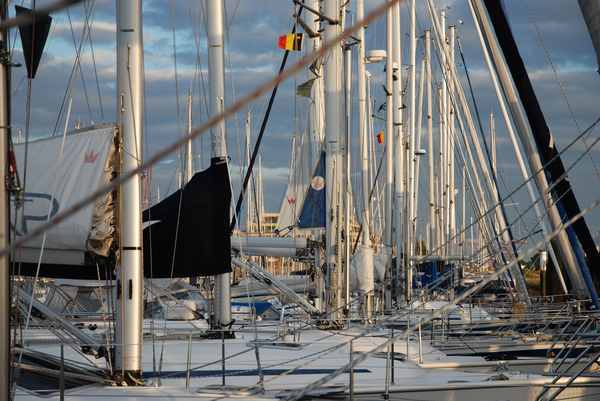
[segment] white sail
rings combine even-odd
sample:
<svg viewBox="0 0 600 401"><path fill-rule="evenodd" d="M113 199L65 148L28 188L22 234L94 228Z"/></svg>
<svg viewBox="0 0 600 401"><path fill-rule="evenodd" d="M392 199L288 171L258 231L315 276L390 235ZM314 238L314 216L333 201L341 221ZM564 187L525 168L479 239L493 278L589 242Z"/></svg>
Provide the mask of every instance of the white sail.
<svg viewBox="0 0 600 401"><path fill-rule="evenodd" d="M26 234L39 226L58 213L69 208L96 190L110 181L113 170L114 142L115 126L101 126L69 133L64 139L60 136L37 140L15 145L15 151L18 173L25 185L22 206L15 211L15 198L11 203L11 224L15 229L17 238ZM89 251L106 256L114 230L113 201L110 193L83 209L46 232L42 263L75 265L83 265L85 253ZM15 261L37 264L44 238L40 235L15 252ZM26 169L24 163L26 146L28 155Z"/></svg>
<svg viewBox="0 0 600 401"><path fill-rule="evenodd" d="M293 157L290 163L290 170L287 189L280 208L277 230L285 230L290 227L295 226L302 208L314 166L313 167L312 148L311 150L312 142L307 134L303 134L299 141L294 141Z"/></svg>

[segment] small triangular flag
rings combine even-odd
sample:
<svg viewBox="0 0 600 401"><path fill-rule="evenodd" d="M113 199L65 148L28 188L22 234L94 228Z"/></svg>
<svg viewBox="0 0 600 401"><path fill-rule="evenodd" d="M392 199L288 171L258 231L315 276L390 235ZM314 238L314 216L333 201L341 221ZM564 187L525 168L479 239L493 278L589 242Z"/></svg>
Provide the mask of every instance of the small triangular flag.
<svg viewBox="0 0 600 401"><path fill-rule="evenodd" d="M28 78L31 79L35 78L40 62L51 25L52 19L49 15L44 15L34 14L31 9L15 5L16 16L26 15L30 15L32 19L30 23L24 24L19 26L19 30L27 72Z"/></svg>

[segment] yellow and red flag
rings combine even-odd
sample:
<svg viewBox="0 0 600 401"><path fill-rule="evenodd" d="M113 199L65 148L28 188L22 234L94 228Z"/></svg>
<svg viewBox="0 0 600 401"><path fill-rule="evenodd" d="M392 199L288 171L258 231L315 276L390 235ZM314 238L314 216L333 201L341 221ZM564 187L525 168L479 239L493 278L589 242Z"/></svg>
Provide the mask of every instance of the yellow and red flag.
<svg viewBox="0 0 600 401"><path fill-rule="evenodd" d="M303 33L289 33L279 37L278 42L278 47L285 50L294 51L301 51L302 45Z"/></svg>
<svg viewBox="0 0 600 401"><path fill-rule="evenodd" d="M383 130L381 131L377 134L377 141L379 144L383 144L384 142L384 132Z"/></svg>

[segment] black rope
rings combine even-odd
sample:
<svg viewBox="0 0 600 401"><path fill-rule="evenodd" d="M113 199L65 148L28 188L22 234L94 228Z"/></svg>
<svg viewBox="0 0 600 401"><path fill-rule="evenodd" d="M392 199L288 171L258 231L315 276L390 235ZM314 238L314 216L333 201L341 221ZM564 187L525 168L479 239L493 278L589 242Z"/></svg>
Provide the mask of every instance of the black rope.
<svg viewBox="0 0 600 401"><path fill-rule="evenodd" d="M230 231L233 232L240 215L245 193L247 188L260 147L266 128L272 108L280 84L277 84L272 91L266 111L262 121L259 133L254 147L249 165L245 175L241 191L236 204L236 208L230 226ZM285 68L290 51L286 49L278 72L279 76ZM300 8L295 17L296 19L292 29L292 33L296 33L297 22L302 12L303 8L301 5Z"/></svg>

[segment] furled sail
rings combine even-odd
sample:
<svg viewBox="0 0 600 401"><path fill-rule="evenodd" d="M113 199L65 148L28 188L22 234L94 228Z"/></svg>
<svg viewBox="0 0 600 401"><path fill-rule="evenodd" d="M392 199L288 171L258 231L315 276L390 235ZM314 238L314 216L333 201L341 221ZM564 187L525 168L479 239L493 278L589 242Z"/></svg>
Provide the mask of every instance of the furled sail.
<svg viewBox="0 0 600 401"><path fill-rule="evenodd" d="M578 0L580 8L589 31L596 54L597 58L597 62L600 72L600 0Z"/></svg>
<svg viewBox="0 0 600 401"><path fill-rule="evenodd" d="M277 230L280 231L296 226L311 178L311 174L313 167L311 144L308 134L304 134L299 142L294 140L294 146L292 158L290 165L290 170L287 189L281 204L277 226Z"/></svg>
<svg viewBox="0 0 600 401"><path fill-rule="evenodd" d="M27 144L17 144L14 149L19 175L26 186L21 199L11 199L11 224L18 238L36 228L58 213L69 208L111 180L114 170L113 166L115 126L110 125L89 128L67 134L64 139L60 136L31 141ZM114 219L112 194L108 194L47 231L41 259L42 264L83 265L85 261L85 254L89 252L102 256L107 256L112 242L114 230ZM14 260L18 262L38 264L43 238L41 236L30 241L23 247L15 251ZM27 148L27 166L25 169L25 156ZM21 206L15 209L16 203Z"/></svg>
<svg viewBox="0 0 600 401"><path fill-rule="evenodd" d="M325 164L325 152L322 152L314 174L307 192L298 223L298 228L318 228L325 227L326 221L326 197Z"/></svg>
<svg viewBox="0 0 600 401"><path fill-rule="evenodd" d="M212 164L207 170L197 173L186 186L144 212L144 272L146 277L162 278L200 276L219 274L231 271L231 250L229 229L231 196L227 164ZM25 144L16 145L15 150L19 174L27 173L25 194L18 203L23 205L15 210L16 200L12 200L12 225L18 237L26 234L58 213L69 208L99 188L109 183L115 173L115 126L92 127L68 134L62 146L62 137L55 137L28 142L27 169L24 168ZM116 230L113 193L109 193L46 232L45 240L40 236L16 251L13 258L18 263L20 275L60 278L85 279L102 279L113 275L117 248L114 244Z"/></svg>
<svg viewBox="0 0 600 401"><path fill-rule="evenodd" d="M206 276L231 272L231 245L229 225L230 221L231 193L227 163L213 163L209 168L194 175L186 185L159 203L144 211L143 220L150 225L144 229L144 268L146 277L160 278Z"/></svg>

